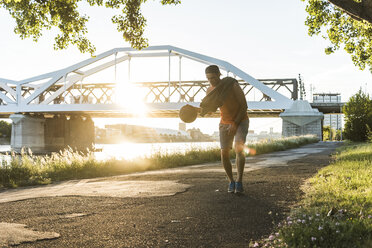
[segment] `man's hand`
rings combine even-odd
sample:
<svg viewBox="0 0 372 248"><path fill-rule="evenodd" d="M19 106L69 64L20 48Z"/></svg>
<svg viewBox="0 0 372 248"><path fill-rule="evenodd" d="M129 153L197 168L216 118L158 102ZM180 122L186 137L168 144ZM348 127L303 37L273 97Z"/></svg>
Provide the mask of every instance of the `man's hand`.
<svg viewBox="0 0 372 248"><path fill-rule="evenodd" d="M187 104L187 105L192 107L197 110L198 114L199 113L201 112L201 108L200 107L196 107L189 104Z"/></svg>
<svg viewBox="0 0 372 248"><path fill-rule="evenodd" d="M228 129L228 134L230 135L234 135L235 136L237 129L237 127L235 123L232 124L231 123Z"/></svg>

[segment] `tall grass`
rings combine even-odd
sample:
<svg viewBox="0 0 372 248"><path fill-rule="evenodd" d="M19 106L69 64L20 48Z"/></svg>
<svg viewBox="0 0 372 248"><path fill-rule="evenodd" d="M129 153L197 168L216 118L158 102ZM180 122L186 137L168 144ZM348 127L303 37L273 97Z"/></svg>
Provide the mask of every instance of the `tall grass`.
<svg viewBox="0 0 372 248"><path fill-rule="evenodd" d="M250 149L253 149L254 154L263 154L272 152L276 151L280 151L289 149L299 147L303 145L311 143L315 143L319 141L319 139L315 136L309 135L304 136L292 137L278 139L274 140L264 140L257 143L249 144L246 146Z"/></svg>
<svg viewBox="0 0 372 248"><path fill-rule="evenodd" d="M13 187L42 184L48 184L52 182L64 180L75 179L90 178L123 174L135 172L165 168L171 168L203 163L210 162L215 162L220 160L220 149L217 147L208 149L194 148L183 153L179 152L173 153L156 153L150 156L129 160L110 159L103 161L97 160L92 152L85 154L74 152L70 149L44 156L34 156L31 151L23 152L19 156L12 154L10 160L2 159L2 165L0 168L0 187ZM249 155L260 154L297 147L306 144L317 142L318 140L312 136L306 136L302 137L295 137L257 143L253 145L248 145ZM235 154L231 152L231 158Z"/></svg>
<svg viewBox="0 0 372 248"><path fill-rule="evenodd" d="M280 223L276 235L272 234L266 239L259 242L252 243L251 247L284 247L335 247L340 248L359 247L363 248L372 247L372 144L361 144L344 147L335 156L335 161L330 165L322 169L304 186L305 196L299 208L294 209L286 221Z"/></svg>

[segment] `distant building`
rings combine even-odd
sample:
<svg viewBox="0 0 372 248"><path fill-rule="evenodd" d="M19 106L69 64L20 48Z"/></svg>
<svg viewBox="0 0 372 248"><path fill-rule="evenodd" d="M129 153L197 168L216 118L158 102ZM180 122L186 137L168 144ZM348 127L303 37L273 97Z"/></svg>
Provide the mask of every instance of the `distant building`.
<svg viewBox="0 0 372 248"><path fill-rule="evenodd" d="M176 130L163 128L154 128L155 132L161 137L167 137L171 140L168 141L178 141L182 139L184 141L190 141L192 138L188 132L180 130Z"/></svg>
<svg viewBox="0 0 372 248"><path fill-rule="evenodd" d="M142 126L123 124L115 124L111 125L105 125L105 129L100 129L97 138L98 142L111 143L115 143L124 141L141 142L168 142L191 141L191 137L188 132L180 130L176 130L163 128L157 128Z"/></svg>
<svg viewBox="0 0 372 248"><path fill-rule="evenodd" d="M179 130L182 131L186 131L186 123L184 123L180 122L179 125Z"/></svg>
<svg viewBox="0 0 372 248"><path fill-rule="evenodd" d="M194 128L187 130L187 131L191 137L193 141L212 141L212 137L208 135L201 132L199 128Z"/></svg>
<svg viewBox="0 0 372 248"><path fill-rule="evenodd" d="M340 93L314 93L313 96L313 102L316 103L316 102L321 103L336 103L341 102L341 97ZM342 115L340 114L324 114L323 126L329 126L333 128L334 129L342 129Z"/></svg>

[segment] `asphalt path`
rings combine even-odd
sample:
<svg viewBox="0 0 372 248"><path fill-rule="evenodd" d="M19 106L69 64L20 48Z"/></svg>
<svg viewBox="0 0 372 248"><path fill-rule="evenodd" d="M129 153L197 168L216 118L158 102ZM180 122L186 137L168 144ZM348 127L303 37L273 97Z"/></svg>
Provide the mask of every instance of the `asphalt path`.
<svg viewBox="0 0 372 248"><path fill-rule="evenodd" d="M284 218L292 206L296 205L301 198L301 185L320 168L326 166L331 160L330 155L340 143L334 142L321 142L295 149L247 158L244 179L245 194L241 195L227 194L227 181L222 166L218 163L214 163L110 177L62 182L46 186L30 187L0 191L0 247L15 245L19 247L248 247L249 242L270 234L276 224Z"/></svg>

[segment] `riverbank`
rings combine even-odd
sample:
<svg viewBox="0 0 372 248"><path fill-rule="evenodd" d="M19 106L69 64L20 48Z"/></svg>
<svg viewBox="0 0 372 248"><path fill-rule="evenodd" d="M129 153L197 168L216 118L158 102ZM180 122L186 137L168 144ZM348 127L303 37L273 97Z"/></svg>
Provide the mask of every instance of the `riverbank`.
<svg viewBox="0 0 372 248"><path fill-rule="evenodd" d="M196 164L219 161L220 159L220 148L212 148L210 149L193 149L185 152L165 153L156 153L146 157L137 158L130 160L112 158L107 160L97 160L93 153L83 154L68 150L58 153L54 153L50 156L36 156L25 151L21 156L12 156L10 161L4 160L0 172L0 188L12 188L22 186L45 184L64 180L75 179L92 178L106 176L110 176L157 169L179 167ZM245 150L247 156L250 156L293 148L319 141L314 136L304 136L302 137L294 137L262 142L254 144L248 145ZM231 151L231 158L235 154Z"/></svg>

